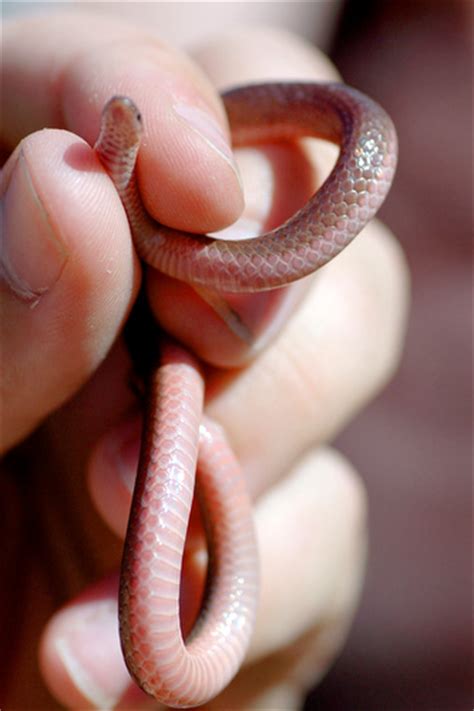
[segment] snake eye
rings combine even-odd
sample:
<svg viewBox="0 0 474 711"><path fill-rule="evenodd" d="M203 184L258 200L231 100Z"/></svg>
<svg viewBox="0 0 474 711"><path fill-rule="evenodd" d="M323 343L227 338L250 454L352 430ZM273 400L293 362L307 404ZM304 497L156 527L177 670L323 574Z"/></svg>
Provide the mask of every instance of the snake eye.
<svg viewBox="0 0 474 711"><path fill-rule="evenodd" d="M137 112L136 117L137 121L141 123L142 121L142 116L140 112Z"/></svg>

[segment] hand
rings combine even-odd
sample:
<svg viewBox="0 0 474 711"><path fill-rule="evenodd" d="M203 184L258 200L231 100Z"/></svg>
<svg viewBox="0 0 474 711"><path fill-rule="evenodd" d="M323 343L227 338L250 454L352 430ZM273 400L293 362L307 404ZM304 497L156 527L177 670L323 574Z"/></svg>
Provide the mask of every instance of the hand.
<svg viewBox="0 0 474 711"><path fill-rule="evenodd" d="M3 396L11 404L4 428L4 449L18 442L40 422L47 422L30 447L34 462L42 452L41 483L63 494L57 505L80 530L78 552L67 526L60 561L93 559L92 572L83 568L84 582L90 582L119 561L119 549L93 516L81 486L87 460L90 490L102 516L120 536L124 533L138 450L138 410L129 387L130 363L119 334L136 295L140 276L124 214L114 189L81 136L94 143L100 109L112 93L130 93L142 110L149 134L140 159L141 188L150 213L165 223L199 232L218 229L234 221L243 206L238 177L226 145L226 127L221 105L210 83L190 59L156 43L148 33L117 23L89 19L58 17L10 27L5 48L7 96L15 87L17 100L5 111L4 143L8 147L29 133L5 167L7 289L3 296L6 373ZM397 363L404 323L407 288L403 259L389 231L374 221L339 258L277 302L245 300L244 309L278 310L279 337L263 325L259 351L245 368L231 374L210 367L208 376L209 414L224 425L256 497L256 516L262 563L262 592L257 627L247 663L232 685L208 707L298 707L307 689L324 673L343 642L358 597L366 551L365 502L362 484L348 462L325 444L384 383ZM136 709L150 702L131 688L117 638L115 580L107 577L56 615L46 630L41 647L41 666L49 686L67 707L108 706ZM322 55L290 35L263 31L240 31L207 43L195 56L216 86L282 77L328 80L338 76ZM322 143L304 150L284 145L238 151L244 185L255 184L240 225L266 226L291 214L331 167L332 153ZM217 365L241 364L245 356L218 318L182 286L151 271L147 275L149 297L157 319L203 358ZM80 565L66 589L75 594L82 585ZM32 133L42 125L64 125L74 133L55 131ZM38 508L51 507L32 478ZM199 561L200 532L193 531L194 560ZM18 236L30 238L27 246L19 247ZM187 580L187 593L191 595L196 580ZM46 543L54 550L54 535Z"/></svg>

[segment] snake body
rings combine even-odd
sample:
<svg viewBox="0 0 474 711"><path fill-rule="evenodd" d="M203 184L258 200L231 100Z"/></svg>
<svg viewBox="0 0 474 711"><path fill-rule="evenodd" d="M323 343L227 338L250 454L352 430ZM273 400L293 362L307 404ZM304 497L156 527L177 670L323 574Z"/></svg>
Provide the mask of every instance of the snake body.
<svg viewBox="0 0 474 711"><path fill-rule="evenodd" d="M149 404L121 571L120 598L120 630L123 653L130 672L140 686L162 703L183 708L203 704L220 692L233 677L241 664L253 629L258 593L258 565L251 506L240 469L219 427L202 419L204 384L196 359L181 347L168 345L149 386ZM223 94L234 146L314 136L340 145L340 154L329 177L305 206L281 226L257 238L229 242L176 230L155 222L145 210L137 186L135 166L142 133L142 118L131 98L114 96L103 109L101 129L95 150L116 187L126 211L138 256L145 262L168 275L200 288L221 292L255 292L285 285L315 271L337 255L376 213L389 189L397 162L397 138L391 119L378 104L354 89L341 84L279 83L240 87ZM184 641L180 626L179 595L183 550L193 495L196 465L211 557L206 599L190 636Z"/></svg>

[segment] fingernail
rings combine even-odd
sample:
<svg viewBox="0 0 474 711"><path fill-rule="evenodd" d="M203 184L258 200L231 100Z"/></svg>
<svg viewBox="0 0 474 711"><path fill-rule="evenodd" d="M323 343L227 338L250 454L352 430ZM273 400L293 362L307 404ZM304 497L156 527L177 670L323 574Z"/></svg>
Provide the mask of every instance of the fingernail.
<svg viewBox="0 0 474 711"><path fill-rule="evenodd" d="M106 443L106 455L110 460L113 469L117 472L128 491L133 492L136 478L139 455L141 434L141 422L137 417L132 420L122 423L108 433Z"/></svg>
<svg viewBox="0 0 474 711"><path fill-rule="evenodd" d="M49 214L36 189L24 151L21 148L15 158L16 162L13 168L6 167L4 176L5 180L2 199L2 231L0 255L0 276L4 282L20 300L36 304L40 297L49 291L59 279L68 257L67 251L64 244L52 226Z"/></svg>
<svg viewBox="0 0 474 711"><path fill-rule="evenodd" d="M113 709L127 688L130 682L120 651L117 624L117 605L114 601L102 600L77 606L75 614L70 613L67 634L63 634L55 640L56 651L71 681L79 692L92 703L94 708L104 709Z"/></svg>
<svg viewBox="0 0 474 711"><path fill-rule="evenodd" d="M239 172L233 156L232 150L221 127L215 119L207 112L195 106L185 103L180 102L173 105L174 112L190 126L195 133L205 140L207 144L215 150L231 167L235 173L239 181L241 181Z"/></svg>

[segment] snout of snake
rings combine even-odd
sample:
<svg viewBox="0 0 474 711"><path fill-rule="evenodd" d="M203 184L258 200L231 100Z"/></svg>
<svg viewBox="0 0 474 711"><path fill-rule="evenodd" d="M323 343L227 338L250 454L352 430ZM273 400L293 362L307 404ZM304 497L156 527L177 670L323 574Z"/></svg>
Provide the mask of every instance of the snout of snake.
<svg viewBox="0 0 474 711"><path fill-rule="evenodd" d="M203 417L204 382L197 360L181 346L168 344L151 378L139 466L122 561L119 610L121 643L126 663L135 681L161 703L182 708L201 705L218 694L232 679L242 663L253 630L258 598L258 561L251 506L243 475L221 429ZM145 211L137 186L135 168L144 122L131 98L114 96L103 109L101 129L95 150L118 191L126 211L136 249L142 260L163 272L219 296L219 292L253 292L282 286L317 270L337 255L377 212L390 187L397 160L397 138L391 119L380 106L359 92L342 84L278 83L238 87L223 95L235 146L314 136L340 145L340 153L331 175L305 206L280 227L258 238L229 242L178 231L155 222ZM194 487L196 467L200 499L205 519L210 558L206 599L190 636L184 641L180 626L179 599L182 558Z"/></svg>

